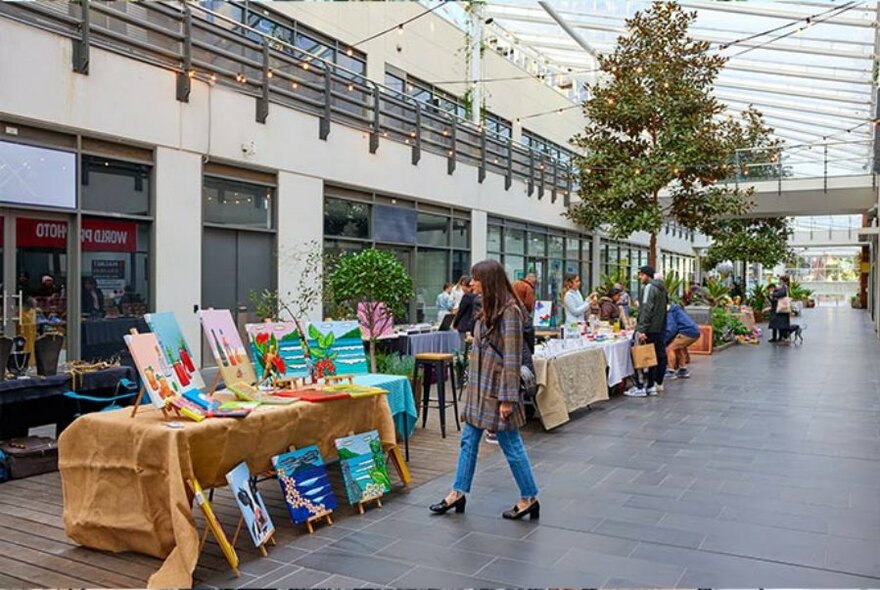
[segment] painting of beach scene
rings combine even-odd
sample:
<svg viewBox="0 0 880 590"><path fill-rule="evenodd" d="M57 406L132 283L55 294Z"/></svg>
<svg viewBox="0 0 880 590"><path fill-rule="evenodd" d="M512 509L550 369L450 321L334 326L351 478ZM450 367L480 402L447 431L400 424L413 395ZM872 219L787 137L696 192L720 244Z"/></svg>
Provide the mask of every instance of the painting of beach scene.
<svg viewBox="0 0 880 590"><path fill-rule="evenodd" d="M258 376L264 376L267 362L273 362L275 372L282 378L305 377L309 375L299 332L294 322L265 322L245 325L246 331L248 336L251 353ZM274 355L271 360L267 358L269 354Z"/></svg>
<svg viewBox="0 0 880 590"><path fill-rule="evenodd" d="M353 505L379 497L391 491L391 484L380 439L376 430L341 438L335 441L349 502Z"/></svg>
<svg viewBox="0 0 880 590"><path fill-rule="evenodd" d="M318 447L313 445L276 456L272 459L292 521L296 524L304 523L313 517L319 516L336 508L337 503Z"/></svg>
<svg viewBox="0 0 880 590"><path fill-rule="evenodd" d="M144 318L151 331L156 335L162 350L182 385L187 388L190 384L203 391L206 386L195 364L193 355L184 337L173 312L145 314Z"/></svg>
<svg viewBox="0 0 880 590"><path fill-rule="evenodd" d="M308 328L308 342L315 367L316 376L320 378L333 375L369 373L369 369L362 339L361 330L357 321L336 321L332 322L311 323Z"/></svg>

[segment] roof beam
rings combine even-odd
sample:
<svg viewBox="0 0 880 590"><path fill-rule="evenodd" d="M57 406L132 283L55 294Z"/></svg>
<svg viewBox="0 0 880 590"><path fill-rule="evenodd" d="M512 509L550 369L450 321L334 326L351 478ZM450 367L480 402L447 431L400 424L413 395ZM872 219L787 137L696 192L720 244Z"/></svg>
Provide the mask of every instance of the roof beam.
<svg viewBox="0 0 880 590"><path fill-rule="evenodd" d="M741 97L737 97L721 92L714 93L718 99L725 103L730 102L736 102L742 104L755 104L761 106L775 107L787 110L842 118L860 122L870 118L870 114L866 108L864 114L844 112L827 108L790 104L783 102L768 100L763 98L760 102L750 99Z"/></svg>
<svg viewBox="0 0 880 590"><path fill-rule="evenodd" d="M871 105L870 97L866 100L860 100L835 96L827 94L821 94L813 92L795 90L790 88L768 88L739 82L735 84L721 81L723 82L716 81L714 85L717 87L730 88L748 91L789 96L796 96L816 100L859 105Z"/></svg>
<svg viewBox="0 0 880 590"><path fill-rule="evenodd" d="M788 20L804 20L809 14L793 11L787 11L770 8L766 5L744 5L740 4L708 2L680 1L681 7L722 12ZM867 28L873 27L872 22L861 19L836 16L822 23L843 26L853 26ZM825 5L829 8L834 5Z"/></svg>

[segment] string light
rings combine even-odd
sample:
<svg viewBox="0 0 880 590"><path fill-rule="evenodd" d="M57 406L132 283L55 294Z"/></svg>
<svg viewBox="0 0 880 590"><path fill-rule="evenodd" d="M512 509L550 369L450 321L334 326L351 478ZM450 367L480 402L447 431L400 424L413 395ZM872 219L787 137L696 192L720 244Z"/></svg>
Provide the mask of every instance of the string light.
<svg viewBox="0 0 880 590"><path fill-rule="evenodd" d="M294 81L293 81L291 85L293 90L296 90L298 87L298 83Z"/></svg>
<svg viewBox="0 0 880 590"><path fill-rule="evenodd" d="M271 79L273 76L274 75L272 70L269 70L267 73L267 78Z"/></svg>
<svg viewBox="0 0 880 590"><path fill-rule="evenodd" d="M399 36L402 36L404 32L404 28L403 24L401 24L397 26L397 31Z"/></svg>
<svg viewBox="0 0 880 590"><path fill-rule="evenodd" d="M302 64L302 68L306 71L310 70L309 69L309 63L305 62Z"/></svg>
<svg viewBox="0 0 880 590"><path fill-rule="evenodd" d="M353 56L353 50L352 48L348 48L346 52L346 53L349 57Z"/></svg>

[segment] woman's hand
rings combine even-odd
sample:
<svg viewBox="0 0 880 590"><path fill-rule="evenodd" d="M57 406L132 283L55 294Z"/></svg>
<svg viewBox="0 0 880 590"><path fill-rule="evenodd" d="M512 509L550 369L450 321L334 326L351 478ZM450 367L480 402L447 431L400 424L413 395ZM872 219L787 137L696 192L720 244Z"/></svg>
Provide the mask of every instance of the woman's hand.
<svg viewBox="0 0 880 590"><path fill-rule="evenodd" d="M500 416L503 421L507 421L509 416L514 412L514 406L513 402L508 402L500 402L499 410Z"/></svg>

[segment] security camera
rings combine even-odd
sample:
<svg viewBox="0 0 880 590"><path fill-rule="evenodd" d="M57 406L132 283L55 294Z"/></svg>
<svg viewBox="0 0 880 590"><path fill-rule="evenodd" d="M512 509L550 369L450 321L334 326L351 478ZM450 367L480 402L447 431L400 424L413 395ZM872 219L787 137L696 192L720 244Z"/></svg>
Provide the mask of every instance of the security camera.
<svg viewBox="0 0 880 590"><path fill-rule="evenodd" d="M251 156L255 155L256 151L256 143L252 140L241 144L241 149L242 153L246 156Z"/></svg>

